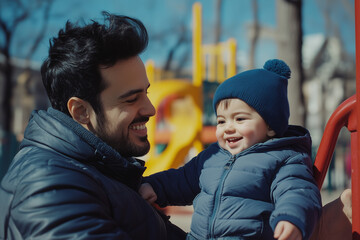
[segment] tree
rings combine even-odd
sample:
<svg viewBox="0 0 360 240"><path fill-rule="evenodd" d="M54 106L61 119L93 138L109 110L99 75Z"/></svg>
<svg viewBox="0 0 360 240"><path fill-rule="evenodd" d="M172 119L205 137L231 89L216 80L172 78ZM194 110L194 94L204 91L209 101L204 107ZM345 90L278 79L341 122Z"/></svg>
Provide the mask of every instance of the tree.
<svg viewBox="0 0 360 240"><path fill-rule="evenodd" d="M179 31L177 31L178 34L176 43L169 49L165 63L163 69L165 71L169 71L173 70L173 69L172 65L174 60L174 56L177 50L183 45L188 45L191 41L189 37L188 36L188 28L187 30L184 23L181 23ZM185 59L181 60L183 58L180 58L175 74L179 74L184 66L188 57L189 55L190 57L189 51L186 51L183 55L183 57L187 57Z"/></svg>
<svg viewBox="0 0 360 240"><path fill-rule="evenodd" d="M30 1L24 1L18 0L14 1L8 0L3 0L3 6L1 6L2 12L6 11L11 13L12 17L8 17L4 14L0 14L0 33L5 41L0 44L0 51L4 56L5 60L3 66L1 66L0 71L4 78L4 80L1 88L2 92L0 122L1 128L6 132L11 132L12 113L11 106L13 84L13 77L14 67L11 61L11 51L15 33L19 25L31 17L39 11L43 11L43 17L41 23L40 21L41 28L35 37L31 36L29 39L34 39L31 44L27 53L25 53L25 59L29 61L38 47L46 32L48 23L50 10L54 0Z"/></svg>
<svg viewBox="0 0 360 240"><path fill-rule="evenodd" d="M251 69L255 67L255 53L258 41L261 38L268 38L274 40L277 44L278 58L284 60L289 66L292 72L292 76L288 87L290 110L291 110L290 119L291 124L304 125L306 117L305 114L305 110L304 99L302 91L302 86L304 79L304 75L302 69L302 21L301 17L302 5L302 0L277 0L276 5L277 24L276 29L269 28L259 23L257 0L252 0L253 22L248 25L247 34L250 44L248 69Z"/></svg>
<svg viewBox="0 0 360 240"><path fill-rule="evenodd" d="M258 15L258 4L257 0L252 0L252 4L253 20L254 18L253 22L251 34L249 34L250 46L249 54L249 58L248 69L253 69L255 66L255 55L256 47L258 40L260 32L259 18Z"/></svg>
<svg viewBox="0 0 360 240"><path fill-rule="evenodd" d="M11 125L13 121L12 103L14 84L14 72L15 68L12 59L12 51L15 40L15 35L16 31L20 25L37 14L40 13L42 17L41 22L36 24L40 27L40 31L36 33L36 31L31 32L32 35L28 37L26 43L29 47L27 53L24 53L25 59L29 62L34 53L37 49L46 32L51 8L54 0L40 0L36 1L16 0L2 0L0 4L0 55L2 55L4 59L3 64L0 65L0 72L2 76L0 80L2 80L0 88L1 92L0 97L0 127L4 135L2 141L3 156L1 156L1 167L0 178L2 177L2 173L6 170L11 157L10 149L13 149L12 145L14 141L11 141L12 137L12 127ZM29 67L25 67L25 71L29 72L27 75L29 80L31 78Z"/></svg>
<svg viewBox="0 0 360 240"><path fill-rule="evenodd" d="M303 33L302 28L302 0L277 0L276 10L277 20L277 37L276 39L278 47L278 57L286 62L289 66L291 70L291 79L289 80L288 91L290 108L291 112L290 117L290 123L304 126L306 117L305 111L304 98L302 91L302 86L304 81L304 77L302 65L302 37Z"/></svg>
<svg viewBox="0 0 360 240"><path fill-rule="evenodd" d="M222 0L216 0L215 3L215 9L214 7L215 13L215 19L214 36L214 44L218 44L220 41L222 29L221 24L221 18L222 4Z"/></svg>

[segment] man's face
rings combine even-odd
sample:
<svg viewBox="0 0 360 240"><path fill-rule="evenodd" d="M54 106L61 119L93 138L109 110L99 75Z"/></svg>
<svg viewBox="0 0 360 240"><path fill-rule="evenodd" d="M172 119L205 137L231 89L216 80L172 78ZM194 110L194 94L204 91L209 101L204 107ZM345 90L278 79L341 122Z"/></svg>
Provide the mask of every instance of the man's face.
<svg viewBox="0 0 360 240"><path fill-rule="evenodd" d="M147 139L147 129L145 125L149 118L155 114L155 109L147 95L147 91L149 87L149 83L146 74L144 65L140 57L136 56L126 60L120 60L113 66L109 68L104 68L100 69L102 78L106 85L106 89L101 92L100 97L100 101L102 105L102 112L91 119L94 128L95 134L105 142L116 150L124 157L137 156L145 155L150 150L150 145Z"/></svg>
<svg viewBox="0 0 360 240"><path fill-rule="evenodd" d="M217 107L217 122L216 135L219 145L234 155L252 146L257 143L264 142L271 136L273 131L268 128L268 126L261 116L252 108L242 100L234 98L230 100L229 104L226 108L222 101Z"/></svg>

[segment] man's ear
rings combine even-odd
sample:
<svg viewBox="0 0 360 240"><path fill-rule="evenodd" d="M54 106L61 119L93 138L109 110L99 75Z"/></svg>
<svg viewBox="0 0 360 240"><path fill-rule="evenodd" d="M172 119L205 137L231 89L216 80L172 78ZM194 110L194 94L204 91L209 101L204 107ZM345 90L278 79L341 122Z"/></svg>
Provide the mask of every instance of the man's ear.
<svg viewBox="0 0 360 240"><path fill-rule="evenodd" d="M276 132L269 127L268 129L267 136L270 137L274 137L276 134Z"/></svg>
<svg viewBox="0 0 360 240"><path fill-rule="evenodd" d="M81 99L77 97L72 97L68 100L67 105L67 107L70 114L73 119L77 122L82 125L86 125L89 123L90 119L90 114L89 114L91 106L90 105L88 102Z"/></svg>

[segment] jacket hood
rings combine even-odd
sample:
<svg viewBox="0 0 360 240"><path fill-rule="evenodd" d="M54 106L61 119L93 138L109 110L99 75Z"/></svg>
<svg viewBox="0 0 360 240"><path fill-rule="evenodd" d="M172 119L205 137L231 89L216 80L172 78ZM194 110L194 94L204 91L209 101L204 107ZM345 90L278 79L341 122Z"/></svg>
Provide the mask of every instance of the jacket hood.
<svg viewBox="0 0 360 240"><path fill-rule="evenodd" d="M290 125L289 126L287 130L281 138L274 138L267 141L263 143L260 143L258 147L257 146L256 151L262 150L263 147L265 151L269 147L273 149L276 148L290 148L295 149L300 152L303 152L310 155L311 157L311 150L312 142L310 134L307 129L304 128L300 126Z"/></svg>
<svg viewBox="0 0 360 240"><path fill-rule="evenodd" d="M20 149L25 147L32 146L51 149L63 155L65 155L80 161L91 158L94 154L95 150L90 144L82 140L80 136L76 134L76 132L71 129L77 129L78 132L83 132L79 129L83 127L69 117L54 109L50 109L47 111L40 110L33 111L30 117L30 120L24 134L24 138L20 146ZM89 137L93 134L89 132Z"/></svg>
<svg viewBox="0 0 360 240"><path fill-rule="evenodd" d="M305 128L300 126L290 125L289 126L287 130L282 138L275 139L277 145L278 143L280 147L285 147L286 145L290 145L294 148L298 149L300 151L309 154L311 157L312 143L311 137L309 131Z"/></svg>
<svg viewBox="0 0 360 240"><path fill-rule="evenodd" d="M133 158L127 158L123 157L116 151L91 132L87 130L67 115L50 107L47 111L41 110L32 112L28 126L25 131L24 138L19 149L30 146L46 149L50 151L54 151L59 154L64 155L83 163L94 166L100 171L128 185L133 188L137 188L138 180L134 181L136 179L141 178L143 172L145 171L144 162Z"/></svg>

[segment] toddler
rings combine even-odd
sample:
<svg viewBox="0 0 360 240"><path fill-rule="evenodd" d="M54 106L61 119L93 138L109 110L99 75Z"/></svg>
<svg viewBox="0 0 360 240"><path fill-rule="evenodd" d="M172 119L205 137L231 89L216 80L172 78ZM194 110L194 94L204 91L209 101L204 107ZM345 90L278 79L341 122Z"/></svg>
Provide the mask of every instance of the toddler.
<svg viewBox="0 0 360 240"><path fill-rule="evenodd" d="M213 105L217 118L216 136L218 141L210 146L179 169L172 169L146 177L139 191L142 196L151 203L155 202L162 207L173 205L193 205L194 213L192 217L191 230L186 239L308 239L321 214L321 196L312 174L311 139L308 131L304 127L288 125L289 109L287 94L287 87L291 72L286 63L277 59L266 61L263 69L255 69L243 72L224 81L216 90L213 101Z"/></svg>

